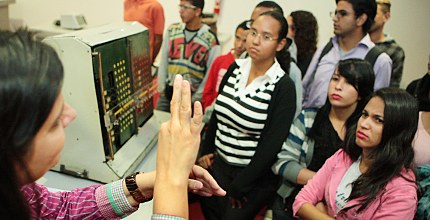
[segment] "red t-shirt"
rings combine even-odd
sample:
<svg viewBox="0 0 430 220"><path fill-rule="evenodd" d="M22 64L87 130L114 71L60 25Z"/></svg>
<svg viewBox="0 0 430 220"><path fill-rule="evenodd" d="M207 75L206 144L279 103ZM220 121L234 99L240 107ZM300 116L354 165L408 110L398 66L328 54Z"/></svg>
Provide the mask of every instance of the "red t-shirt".
<svg viewBox="0 0 430 220"><path fill-rule="evenodd" d="M162 35L164 30L165 17L164 16L164 11L161 4L156 0L124 0L124 21L137 21L147 27L149 31L150 37L151 57L152 57L155 38L155 35Z"/></svg>
<svg viewBox="0 0 430 220"><path fill-rule="evenodd" d="M216 98L217 97L220 83L224 75L229 67L234 61L235 60L233 55L230 51L229 53L220 56L215 59L212 64L210 70L204 89L202 95L202 102L204 109L205 109L213 103Z"/></svg>

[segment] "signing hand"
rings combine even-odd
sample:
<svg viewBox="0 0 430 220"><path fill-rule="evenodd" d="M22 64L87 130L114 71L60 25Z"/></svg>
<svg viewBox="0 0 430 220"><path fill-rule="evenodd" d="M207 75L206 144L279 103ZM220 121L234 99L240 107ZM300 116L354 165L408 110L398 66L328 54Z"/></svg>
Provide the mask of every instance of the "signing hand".
<svg viewBox="0 0 430 220"><path fill-rule="evenodd" d="M196 159L200 141L200 131L203 116L201 103L197 102L194 105L194 116L191 118L191 92L189 82L184 80L178 74L175 78L173 94L171 102L171 119L161 125L159 133L158 142L156 170L156 178L154 192L154 214L161 214L159 213L187 218L188 216L188 201L187 192L189 176L194 165Z"/></svg>

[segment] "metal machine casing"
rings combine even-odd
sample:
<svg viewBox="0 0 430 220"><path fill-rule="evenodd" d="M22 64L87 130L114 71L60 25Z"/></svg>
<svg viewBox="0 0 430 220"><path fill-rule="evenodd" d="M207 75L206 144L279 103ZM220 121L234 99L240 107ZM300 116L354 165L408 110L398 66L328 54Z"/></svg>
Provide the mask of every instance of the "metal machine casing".
<svg viewBox="0 0 430 220"><path fill-rule="evenodd" d="M144 26L136 22L120 22L99 27L48 37L42 41L55 48L64 66L63 96L66 102L76 109L78 116L66 129L66 143L59 162L54 170L102 182L110 182L123 177L134 171L137 166L152 147L156 144L159 124L152 115L153 103L152 96L156 86L152 84L148 31Z"/></svg>

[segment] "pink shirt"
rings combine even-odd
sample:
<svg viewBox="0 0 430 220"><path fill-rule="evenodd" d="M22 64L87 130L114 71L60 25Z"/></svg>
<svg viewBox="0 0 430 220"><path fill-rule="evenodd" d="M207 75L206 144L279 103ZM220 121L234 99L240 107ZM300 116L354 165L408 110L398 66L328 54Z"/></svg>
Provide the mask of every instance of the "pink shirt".
<svg viewBox="0 0 430 220"><path fill-rule="evenodd" d="M419 115L418 127L417 130L413 144L415 154L414 157L414 161L417 166L421 166L423 165L430 164L430 135L426 130L424 127L422 119L422 112L420 112Z"/></svg>
<svg viewBox="0 0 430 220"><path fill-rule="evenodd" d="M317 173L304 187L299 193L295 199L293 206L294 215L297 215L297 213L304 203L315 205L319 202L325 200L329 215L338 219L359 219L404 220L413 219L417 208L417 187L415 183L406 180L400 176L392 179L386 186L382 193L377 196L373 202L368 205L366 209L358 213L359 203L359 199L350 200L337 214L335 202L336 196L336 191L343 177L353 162L347 154L341 149L329 158L323 166ZM412 171L403 169L401 175L415 182L415 176Z"/></svg>
<svg viewBox="0 0 430 220"><path fill-rule="evenodd" d="M119 219L124 218L136 211L139 207L132 207L129 203L124 193L122 186L122 179L105 185L94 185L87 187L75 189L71 191L54 192L50 192L45 186L34 183L25 185L21 189L22 195L27 202L31 213L32 219ZM152 215L152 220L183 220L183 218L160 214Z"/></svg>

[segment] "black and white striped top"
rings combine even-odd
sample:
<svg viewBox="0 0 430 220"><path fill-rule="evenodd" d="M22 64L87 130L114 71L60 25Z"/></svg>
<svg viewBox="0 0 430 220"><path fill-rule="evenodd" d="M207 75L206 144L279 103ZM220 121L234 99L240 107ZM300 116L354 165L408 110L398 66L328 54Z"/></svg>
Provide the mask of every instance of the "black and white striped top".
<svg viewBox="0 0 430 220"><path fill-rule="evenodd" d="M259 77L254 80L246 87L249 75L251 63L250 59L235 60L239 68L235 69L223 88L216 101L215 110L218 121L215 143L217 149L217 153L228 163L240 166L247 166L254 155L261 134L266 122L269 104L277 82L286 74L280 67L279 63L275 62L265 75Z"/></svg>

